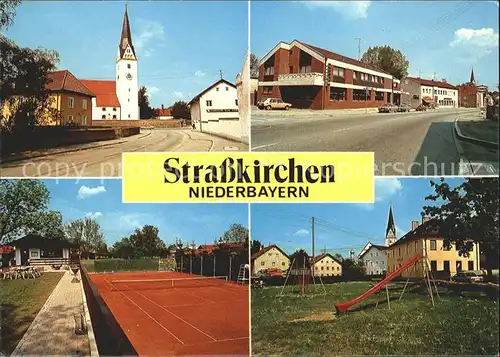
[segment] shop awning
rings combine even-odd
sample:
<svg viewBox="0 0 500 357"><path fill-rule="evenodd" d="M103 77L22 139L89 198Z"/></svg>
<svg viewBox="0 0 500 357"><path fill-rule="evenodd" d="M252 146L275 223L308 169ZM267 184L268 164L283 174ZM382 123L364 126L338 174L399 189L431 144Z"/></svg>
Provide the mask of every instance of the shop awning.
<svg viewBox="0 0 500 357"><path fill-rule="evenodd" d="M426 97L422 98L423 101L428 104L434 104L434 100L432 98L428 97Z"/></svg>

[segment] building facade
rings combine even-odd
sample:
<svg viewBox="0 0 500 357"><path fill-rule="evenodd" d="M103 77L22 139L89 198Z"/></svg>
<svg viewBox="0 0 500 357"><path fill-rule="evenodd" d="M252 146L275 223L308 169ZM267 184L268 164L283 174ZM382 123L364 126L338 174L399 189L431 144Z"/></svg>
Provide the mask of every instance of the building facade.
<svg viewBox="0 0 500 357"><path fill-rule="evenodd" d="M486 96L488 91L488 87L484 85L477 85L476 83L473 68L471 71L471 76L469 82L461 84L457 86L459 93L459 107L468 108L482 108L486 107Z"/></svg>
<svg viewBox="0 0 500 357"><path fill-rule="evenodd" d="M399 81L393 80L393 76L370 65L362 62L327 50L295 40L290 43L280 42L259 61L259 72L257 97L258 101L268 98L279 98L296 108L317 109L333 109L374 108L388 102L399 104L401 91Z"/></svg>
<svg viewBox="0 0 500 357"><path fill-rule="evenodd" d="M188 103L191 113L191 119L199 131L208 133L221 134L231 137L238 138L242 137L242 126L240 121L238 105L238 96L236 86L228 81L221 79L213 84L195 97Z"/></svg>
<svg viewBox="0 0 500 357"><path fill-rule="evenodd" d="M362 261L365 268L365 275L381 275L386 273L387 269L387 258L386 251L388 247L380 245L375 245L370 243L370 246L366 249L359 255L358 260Z"/></svg>
<svg viewBox="0 0 500 357"><path fill-rule="evenodd" d="M313 258L312 261L312 267L314 270L314 275L319 277L334 276L342 276L342 266L341 262L336 259L330 254L325 253L320 255Z"/></svg>
<svg viewBox="0 0 500 357"><path fill-rule="evenodd" d="M92 102L93 110L93 120L97 121L102 120L136 120L140 119L140 114L138 100L139 81L138 80L138 61L135 49L133 44L127 7L126 7L123 20L121 36L118 48L118 53L116 61L115 81L101 80L81 80L96 96Z"/></svg>
<svg viewBox="0 0 500 357"><path fill-rule="evenodd" d="M440 232L440 227L436 227L430 219L423 217L421 222L417 221L412 221L412 230L406 234L387 249L387 269L388 273L392 272L411 258L418 254L428 258L430 269L435 272L446 272L453 276L460 271L480 270L480 251L477 243L473 244L473 248L468 257L460 256L453 245L448 250L444 246L444 241L442 232ZM427 263L427 259L422 259L413 267L402 272L401 276L406 277L424 277L425 270L423 265Z"/></svg>
<svg viewBox="0 0 500 357"><path fill-rule="evenodd" d="M288 270L290 266L290 259L288 255L276 245L270 245L267 247L263 248L259 251L255 253L251 256L251 267L253 275L263 272L269 269L275 268L280 269L284 272Z"/></svg>
<svg viewBox="0 0 500 357"><path fill-rule="evenodd" d="M412 77L406 77L401 84L401 89L403 93L403 102L410 105L415 108L419 105L428 106L434 106L444 108L457 108L459 99L458 92L458 88L443 80L439 81Z"/></svg>

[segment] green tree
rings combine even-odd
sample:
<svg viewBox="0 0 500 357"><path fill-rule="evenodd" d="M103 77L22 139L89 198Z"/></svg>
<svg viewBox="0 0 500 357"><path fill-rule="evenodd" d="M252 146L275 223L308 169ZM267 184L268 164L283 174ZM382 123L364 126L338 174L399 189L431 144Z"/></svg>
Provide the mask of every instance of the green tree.
<svg viewBox="0 0 500 357"><path fill-rule="evenodd" d="M335 253L331 255L340 262L341 262L345 259L344 258L341 254L337 253Z"/></svg>
<svg viewBox="0 0 500 357"><path fill-rule="evenodd" d="M172 116L176 119L191 119L191 113L189 108L186 102L182 101L176 101L172 106Z"/></svg>
<svg viewBox="0 0 500 357"><path fill-rule="evenodd" d="M139 258L146 257L163 257L168 256L168 250L164 242L160 239L159 234L158 228L152 225L146 225L141 228L136 229L135 231L129 238L130 243L134 251L134 256Z"/></svg>
<svg viewBox="0 0 500 357"><path fill-rule="evenodd" d="M363 263L364 262L360 260L356 261L352 259L348 258L342 260L341 264L342 268L342 275L345 280L350 281L364 279L365 277L365 268Z"/></svg>
<svg viewBox="0 0 500 357"><path fill-rule="evenodd" d="M499 178L467 178L463 183L452 188L443 178L438 181L431 181L431 187L436 191L425 199L432 202L439 202L439 204L424 206L423 213L431 217L430 225L440 230L440 234L444 239L444 245L449 248L452 243L461 255L468 256L473 247L473 243L478 243L485 260L485 266L488 276L492 277L492 269L498 268L498 255L500 234L499 227Z"/></svg>
<svg viewBox="0 0 500 357"><path fill-rule="evenodd" d="M107 250L103 234L101 232L99 223L95 219L88 217L84 219L79 219L71 221L65 225L65 229L66 235L69 241L79 246L79 255L89 253L99 253Z"/></svg>
<svg viewBox="0 0 500 357"><path fill-rule="evenodd" d="M256 240L252 240L251 243L251 255L252 255L260 251L263 247L263 246L260 241Z"/></svg>
<svg viewBox="0 0 500 357"><path fill-rule="evenodd" d="M374 47L369 47L362 56L361 61L372 65L390 74L399 79L405 78L408 74L409 62L401 51L394 49L389 46L376 46Z"/></svg>
<svg viewBox="0 0 500 357"><path fill-rule="evenodd" d="M44 184L38 180L22 179L24 180L0 180L0 244L5 244L24 234L35 233L51 238L63 238L62 218L60 213L56 211L49 211L48 206L50 199L49 192Z"/></svg>
<svg viewBox="0 0 500 357"><path fill-rule="evenodd" d="M259 72L259 60L257 56L255 54L251 53L250 58L250 74L251 78L258 78Z"/></svg>
<svg viewBox="0 0 500 357"><path fill-rule="evenodd" d="M311 268L311 261L310 261L308 253L303 249L299 249L291 255L290 254L291 269L307 269Z"/></svg>
<svg viewBox="0 0 500 357"><path fill-rule="evenodd" d="M219 243L232 243L243 242L247 241L249 236L249 232L247 228L240 224L231 224L231 225L228 230L225 231L219 240Z"/></svg>
<svg viewBox="0 0 500 357"><path fill-rule="evenodd" d="M111 249L111 253L113 257L118 258L128 259L133 257L134 255L134 250L132 246L128 237L125 237L121 239L121 240L114 243Z"/></svg>
<svg viewBox="0 0 500 357"><path fill-rule="evenodd" d="M21 0L9 0L5 1L1 1L0 4L0 30L5 30L13 23L15 15L16 15L16 10L17 6L21 3Z"/></svg>
<svg viewBox="0 0 500 357"><path fill-rule="evenodd" d="M150 104L149 100L149 96L147 92L147 88L145 86L141 86L138 92L138 101L140 113L140 119L151 119L154 115L154 111Z"/></svg>

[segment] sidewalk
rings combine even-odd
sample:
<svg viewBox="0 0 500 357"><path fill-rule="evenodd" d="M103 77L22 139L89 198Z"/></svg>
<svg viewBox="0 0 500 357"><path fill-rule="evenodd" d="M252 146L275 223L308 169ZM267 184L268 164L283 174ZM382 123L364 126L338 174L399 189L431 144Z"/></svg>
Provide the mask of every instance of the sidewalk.
<svg viewBox="0 0 500 357"><path fill-rule="evenodd" d="M306 117L310 116L313 117L329 117L350 115L361 114L370 114L378 112L378 108L374 108L340 109L328 109L320 110L302 109L278 110L261 110L254 106L252 106L251 110L251 114L256 116L277 117L301 116Z"/></svg>
<svg viewBox="0 0 500 357"><path fill-rule="evenodd" d="M212 135L200 132L199 131L190 129L183 132L189 137L181 143L175 151L188 152L209 152L243 151L242 152L248 151L248 144L238 142Z"/></svg>
<svg viewBox="0 0 500 357"><path fill-rule="evenodd" d="M54 290L28 329L12 354L12 356L41 355L90 356L91 350L87 333L79 335L75 333L76 328L75 319L75 315L79 317L81 313L85 316L84 304L82 294L83 294L81 282L76 283L72 283L73 276L68 270L63 276Z"/></svg>
<svg viewBox="0 0 500 357"><path fill-rule="evenodd" d="M482 116L477 114L472 114L457 118L455 127L457 134L460 139L470 141L490 147L497 147L499 142L499 136L498 132L499 126L498 122L486 119Z"/></svg>

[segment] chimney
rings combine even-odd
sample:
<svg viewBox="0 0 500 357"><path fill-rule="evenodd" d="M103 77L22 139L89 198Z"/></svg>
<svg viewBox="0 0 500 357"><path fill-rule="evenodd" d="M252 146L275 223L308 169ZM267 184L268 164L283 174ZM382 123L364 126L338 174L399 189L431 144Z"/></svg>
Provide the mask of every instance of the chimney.
<svg viewBox="0 0 500 357"><path fill-rule="evenodd" d="M164 104L162 104L161 107L162 110L164 110Z"/></svg>
<svg viewBox="0 0 500 357"><path fill-rule="evenodd" d="M419 222L417 220L413 220L412 223L412 230L414 230L419 226Z"/></svg>
<svg viewBox="0 0 500 357"><path fill-rule="evenodd" d="M430 217L428 217L422 216L422 224L423 224L430 220Z"/></svg>

